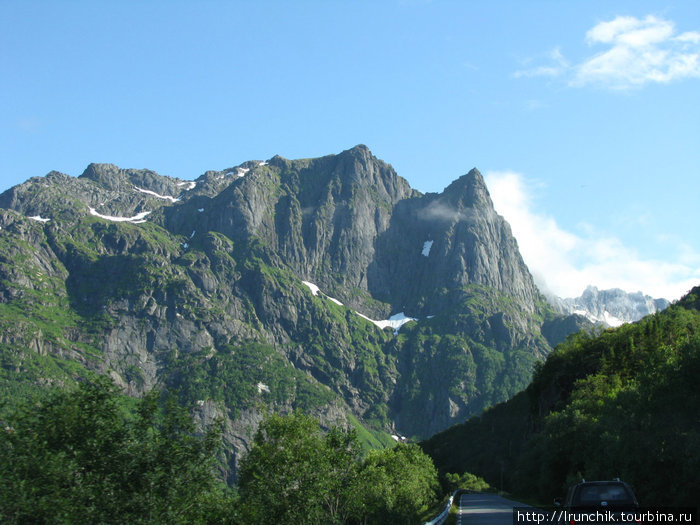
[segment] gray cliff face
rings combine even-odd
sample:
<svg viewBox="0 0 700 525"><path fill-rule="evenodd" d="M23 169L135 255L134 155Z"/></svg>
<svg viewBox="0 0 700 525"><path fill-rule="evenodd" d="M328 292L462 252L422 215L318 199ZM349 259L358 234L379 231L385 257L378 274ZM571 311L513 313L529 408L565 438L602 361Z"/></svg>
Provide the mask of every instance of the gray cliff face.
<svg viewBox="0 0 700 525"><path fill-rule="evenodd" d="M318 159L251 161L220 171L209 171L193 181L184 181L145 170L125 170L109 164L92 164L77 178L53 172L0 194L0 349L5 369L18 389L70 383L92 371L108 374L129 395L138 396L152 388L176 388L183 403L193 404L202 423L223 414L228 446L226 476L235 480L236 464L265 412L300 410L315 414L326 424L359 422L376 433L395 432L419 438L432 434L516 393L527 385L533 365L550 351L552 341L579 325L561 322L537 291L506 221L495 212L481 174L473 169L439 194L421 195L363 145ZM383 320L400 311L416 319L399 328L382 329L368 319ZM312 282L322 290L316 295L302 281Z"/></svg>
<svg viewBox="0 0 700 525"><path fill-rule="evenodd" d="M390 166L372 156L366 146L358 146L340 154L317 159L290 161L277 156L264 165L256 165L207 203L199 200L192 204L188 215L173 209L166 211L166 225L185 234L194 231L217 231L234 240L248 241L253 238L259 239L269 247L281 264L291 267L299 276L316 283L328 292L349 303L359 305L353 298L359 291L368 292L367 270L375 257L375 240L388 228L393 208L398 202L417 194ZM192 213L194 207L205 210L199 214Z"/></svg>
<svg viewBox="0 0 700 525"><path fill-rule="evenodd" d="M496 214L481 174L475 169L449 186L442 194L421 195L410 187L390 166L372 156L367 147L359 146L339 155L293 162L275 156L266 166L256 166L209 202L193 201L187 214L173 208L166 210L166 225L184 235L194 231L218 231L234 240L261 239L282 263L291 267L300 277L316 283L329 294L369 315L386 315L405 310L408 315L432 315L443 309L443 292L471 284L481 284L517 297L529 308L539 295L506 221ZM375 301L363 301L363 297L378 299L390 307L378 310ZM425 242L431 242L430 252L424 255ZM194 213L194 206L205 210L199 214Z"/></svg>
<svg viewBox="0 0 700 525"><path fill-rule="evenodd" d="M384 297L398 309L406 308L419 314L428 315L444 309L440 296L446 291L458 289L470 284L480 284L521 300L523 307L533 309L539 294L530 274L520 255L516 242L506 221L495 212L483 178L478 170L474 169L447 187L442 194L431 194L403 201L396 206L389 230L377 240L378 253L370 274L371 289L377 296Z"/></svg>
<svg viewBox="0 0 700 525"><path fill-rule="evenodd" d="M550 300L555 309L564 314L575 314L583 316L593 322L610 326L617 326L623 323L637 321L648 315L661 311L671 304L664 298L655 299L640 292L629 293L619 289L599 290L593 286L588 286L580 297L563 299L555 298Z"/></svg>

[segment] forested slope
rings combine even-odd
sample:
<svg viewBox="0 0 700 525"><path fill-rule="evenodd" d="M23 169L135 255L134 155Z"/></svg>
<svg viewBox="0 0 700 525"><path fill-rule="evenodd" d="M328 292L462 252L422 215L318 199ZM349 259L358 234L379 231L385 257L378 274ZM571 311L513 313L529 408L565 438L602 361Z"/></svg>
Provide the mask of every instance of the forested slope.
<svg viewBox="0 0 700 525"><path fill-rule="evenodd" d="M490 482L507 490L549 502L556 496L563 495L567 486L583 477L587 479L608 479L619 477L632 484L642 505L696 505L700 484L700 372L700 287L696 287L686 296L663 312L649 316L637 323L629 324L594 335L583 332L569 337L537 369L526 392L428 440L422 444L442 472L470 471L483 476Z"/></svg>

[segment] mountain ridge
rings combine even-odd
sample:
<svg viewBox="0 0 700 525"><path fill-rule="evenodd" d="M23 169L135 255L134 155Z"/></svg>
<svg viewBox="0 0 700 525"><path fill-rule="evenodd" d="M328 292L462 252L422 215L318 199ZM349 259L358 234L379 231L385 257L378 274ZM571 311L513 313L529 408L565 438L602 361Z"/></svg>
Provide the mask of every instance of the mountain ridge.
<svg viewBox="0 0 700 525"><path fill-rule="evenodd" d="M306 411L327 424L360 422L379 440L390 432L412 437L427 436L516 393L527 384L531 370L572 327L546 330L561 321L535 286L506 221L495 212L481 174L474 168L438 194L421 194L364 145L315 159L251 161L185 181L146 170L130 170L107 164L92 164L77 178L53 172L0 193L0 321L2 325L0 385L9 396L49 384L66 384L92 373L107 373L128 395L139 396L151 388L175 389L204 421L220 416L226 421L224 436L229 448L227 476L235 481L237 462L266 411ZM369 320L385 320L399 312L417 320L384 331ZM323 294L314 294L305 282L317 286Z"/></svg>
<svg viewBox="0 0 700 525"><path fill-rule="evenodd" d="M590 284L578 298L562 298L549 296L548 300L557 311L563 314L572 314L584 316L593 323L605 326L619 326L624 323L637 321L646 316L663 310L669 306L670 302L663 298L653 298L644 294L640 291L632 293L626 292L618 288L601 290Z"/></svg>

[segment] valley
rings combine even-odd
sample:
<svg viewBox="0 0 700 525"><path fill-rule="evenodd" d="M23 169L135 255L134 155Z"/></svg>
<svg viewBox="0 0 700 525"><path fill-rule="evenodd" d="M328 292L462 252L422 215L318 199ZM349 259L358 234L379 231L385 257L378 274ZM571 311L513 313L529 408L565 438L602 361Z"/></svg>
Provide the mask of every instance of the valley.
<svg viewBox="0 0 700 525"><path fill-rule="evenodd" d="M357 432L358 445L366 452L393 446L396 441L422 441L441 474L474 472L499 488L544 497L584 469L570 450L536 483L521 472L543 457L534 450L548 445L557 418L571 418L564 403L588 384L594 393L625 393L637 371L623 355L641 344L653 357L659 350L645 334L641 341L628 343L599 324L624 317L631 321L668 306L668 302L619 291L590 288L579 299L547 299L540 293L523 261L508 223L494 211L485 182L476 168L454 181L443 192L421 194L364 146L316 159L252 161L222 171L210 171L189 182L146 171L92 163L79 178L55 172L36 177L0 195L0 390L5 398L5 411L56 388L66 390L107 375L128 404L155 391L174 396L178 404L191 412L196 429L221 421L222 450L216 463L220 477L233 487L239 483L241 461L250 451L260 425L274 415L307 414L325 429L342 428ZM641 324L622 325L619 335L637 341L639 332L677 312L679 307L649 316ZM587 376L620 361L616 379ZM673 327L667 347L695 332ZM505 482L492 469L499 463L506 470ZM597 351L599 339L616 350ZM597 365L594 355L610 355Z"/></svg>

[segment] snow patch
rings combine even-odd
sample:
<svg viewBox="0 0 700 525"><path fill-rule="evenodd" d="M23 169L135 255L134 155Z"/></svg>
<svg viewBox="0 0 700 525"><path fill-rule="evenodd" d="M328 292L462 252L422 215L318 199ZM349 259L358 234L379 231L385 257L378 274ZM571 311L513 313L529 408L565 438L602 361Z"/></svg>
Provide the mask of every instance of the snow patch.
<svg viewBox="0 0 700 525"><path fill-rule="evenodd" d="M338 305L343 306L343 303L336 299L325 294L325 293L321 292L318 286L310 282L306 281L301 282L308 287L313 295L318 296L320 292L324 297Z"/></svg>
<svg viewBox="0 0 700 525"><path fill-rule="evenodd" d="M625 323L624 322L624 321L616 317L611 314L606 310L605 312L604 310L604 317L603 319L605 323L612 327L616 327L620 326Z"/></svg>
<svg viewBox="0 0 700 525"><path fill-rule="evenodd" d="M269 387L265 384L261 382L259 382L258 381L257 386L258 393L262 393L263 391L269 393L270 393L270 391Z"/></svg>
<svg viewBox="0 0 700 525"><path fill-rule="evenodd" d="M89 206L89 211L91 215L96 216L103 219L114 222L130 222L136 224L145 223L145 217L151 213L151 211L141 212L136 215L132 217L120 217L105 215L99 213L93 208Z"/></svg>
<svg viewBox="0 0 700 525"><path fill-rule="evenodd" d="M310 282L306 281L302 281L303 284L307 286L310 290L312 294L312 295L317 296L320 290L319 289L316 285Z"/></svg>
<svg viewBox="0 0 700 525"><path fill-rule="evenodd" d="M430 253L430 251L434 241L432 240L428 240L430 241L425 241L423 245L422 252L421 252L423 256L428 257Z"/></svg>
<svg viewBox="0 0 700 525"><path fill-rule="evenodd" d="M616 317L606 310L604 312L602 316L597 316L586 310L581 309L577 309L572 312L575 314L580 315L586 318L590 321L594 323L602 322L606 324L611 327L618 327L627 322Z"/></svg>
<svg viewBox="0 0 700 525"><path fill-rule="evenodd" d="M193 230L190 236L190 239L193 238L196 232L197 231Z"/></svg>
<svg viewBox="0 0 700 525"><path fill-rule="evenodd" d="M244 168L238 167L236 168L237 172L236 175L240 177L247 175L245 174L251 170L248 168Z"/></svg>
<svg viewBox="0 0 700 525"><path fill-rule="evenodd" d="M28 217L30 219L41 222L45 223L50 221L50 219L48 218L43 218L39 215L34 216Z"/></svg>
<svg viewBox="0 0 700 525"><path fill-rule="evenodd" d="M199 208L197 211L201 213L202 212L204 212L204 208Z"/></svg>
<svg viewBox="0 0 700 525"><path fill-rule="evenodd" d="M134 190L138 192L150 195L160 199L167 200L174 203L175 202L180 201L180 198L176 198L171 196L167 196L161 195L155 192L134 186L133 185Z"/></svg>
<svg viewBox="0 0 700 525"><path fill-rule="evenodd" d="M353 311L359 316L374 324L381 329L389 327L394 328L394 334L397 335L401 327L405 324L411 321L418 321L418 319L406 316L403 312L396 314L385 320L374 320L356 311ZM336 299L327 295L321 291L318 286L313 283L306 281L302 281L303 284L308 287L314 296L319 296L319 294L338 305L343 306L343 303Z"/></svg>
<svg viewBox="0 0 700 525"><path fill-rule="evenodd" d="M177 183L178 188L179 187L187 185L188 187L183 190L185 191L189 191L195 188L198 182L194 181L184 181Z"/></svg>
<svg viewBox="0 0 700 525"><path fill-rule="evenodd" d="M258 163L258 166L264 166L268 164L268 162L267 161L263 161Z"/></svg>
<svg viewBox="0 0 700 525"><path fill-rule="evenodd" d="M385 328L390 327L394 329L394 334L397 335L401 327L405 324L411 321L416 321L419 319L415 318L408 317L402 312L394 315L389 318L390 319L377 321L369 318L363 315L356 311L357 314L373 323L381 329Z"/></svg>
<svg viewBox="0 0 700 525"><path fill-rule="evenodd" d="M189 246L188 243L184 242L186 243L182 243L181 245L185 250L188 249Z"/></svg>

